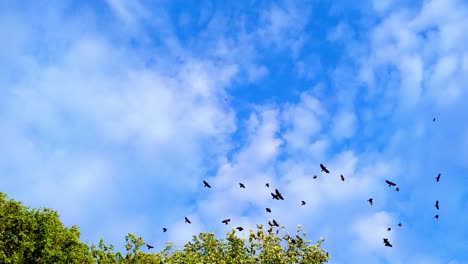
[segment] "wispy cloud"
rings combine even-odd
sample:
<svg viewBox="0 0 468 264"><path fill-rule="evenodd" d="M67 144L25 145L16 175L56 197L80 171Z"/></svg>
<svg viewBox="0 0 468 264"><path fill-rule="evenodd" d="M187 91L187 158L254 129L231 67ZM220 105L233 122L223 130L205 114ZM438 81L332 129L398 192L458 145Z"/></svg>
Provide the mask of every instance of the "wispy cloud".
<svg viewBox="0 0 468 264"><path fill-rule="evenodd" d="M324 236L334 264L370 260L374 263L441 263L466 261L466 231L453 229L468 221L464 172L468 166L466 151L468 126L462 121L468 112L463 100L468 73L467 43L468 7L464 2L431 0L412 7L397 1L378 2L352 11L359 20L336 17L332 7L293 2L262 3L246 12L246 4L197 7L202 13L172 10L167 2L156 8L143 1L113 1L101 11L102 6L80 5L79 12L69 19L63 7L50 7L45 20L14 7L0 13L0 34L12 40L0 44L0 83L5 88L0 93L0 159L1 185L8 194L33 206L50 206L59 211L66 223L80 225L85 238L95 242L101 237L120 245L126 232L134 232L157 244L169 239L180 245L197 232L212 231L222 234L234 226L242 225L246 229L274 218L289 231L301 223L312 239ZM440 220L435 223L433 203L437 199L441 200ZM283 194L285 201L273 201L270 194L277 187ZM385 185L384 179L392 179L401 189L400 193ZM320 172L319 163L323 163L332 171L328 176ZM394 248L383 247L382 237L388 237ZM220 224L224 218L232 218L232 226ZM206 179L214 188L203 188L202 179ZM434 178L440 171L443 179L436 185ZM324 28L310 28L312 19ZM98 14L108 11L106 24ZM184 215L192 219L192 225L184 224ZM365 201L371 197L375 199L372 207ZM161 227L168 227L169 231L161 236ZM99 27L114 22L119 26ZM247 186L239 189L239 181Z"/></svg>

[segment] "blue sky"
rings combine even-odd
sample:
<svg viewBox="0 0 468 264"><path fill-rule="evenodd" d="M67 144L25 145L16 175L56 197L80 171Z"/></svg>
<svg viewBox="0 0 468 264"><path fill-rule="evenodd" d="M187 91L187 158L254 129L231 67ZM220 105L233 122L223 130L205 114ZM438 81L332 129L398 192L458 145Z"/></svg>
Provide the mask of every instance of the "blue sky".
<svg viewBox="0 0 468 264"><path fill-rule="evenodd" d="M58 210L66 225L79 225L83 239L96 244L101 237L121 249L126 233L133 232L160 248L168 239L180 245L202 230L222 234L238 224L251 229L257 223L266 224L270 216L291 231L301 223L311 240L326 239L323 245L331 254L331 263L468 263L468 188L468 121L467 88L468 70L468 5L463 1L448 0L408 1L369 1L358 7L353 1L262 1L222 3L218 1L145 1L141 0L73 1L35 1L26 5L9 0L0 2L0 88L0 187L11 197L33 207L46 206ZM264 182L282 191L286 201L272 201ZM396 182L401 189L398 193L385 184L385 178ZM330 175L320 174L319 163L324 163L331 171ZM394 248L383 247L382 237L388 237ZM212 189L203 189L203 178L213 185ZM230 217L233 224L226 227L220 221ZM439 213L433 208L436 199L441 203ZM193 225L184 224L184 215L192 219ZM272 215L264 213L264 207L272 207ZM237 188L240 181L246 184L246 190ZM443 174L438 184L434 178L439 172ZM338 180L341 173L346 177L345 183ZM373 207L365 201L374 197ZM437 212L440 216L439 222L432 219ZM299 206L301 200L308 201L306 206Z"/></svg>

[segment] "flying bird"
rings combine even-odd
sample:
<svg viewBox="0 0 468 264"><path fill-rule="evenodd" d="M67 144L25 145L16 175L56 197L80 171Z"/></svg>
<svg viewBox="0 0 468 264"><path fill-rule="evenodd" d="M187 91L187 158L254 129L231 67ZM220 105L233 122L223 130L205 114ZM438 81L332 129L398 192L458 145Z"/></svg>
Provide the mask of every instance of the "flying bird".
<svg viewBox="0 0 468 264"><path fill-rule="evenodd" d="M403 225L400 223L397 225L400 227Z"/></svg>
<svg viewBox="0 0 468 264"><path fill-rule="evenodd" d="M434 122L435 122L436 118L434 116L433 121Z"/></svg>
<svg viewBox="0 0 468 264"><path fill-rule="evenodd" d="M281 193L276 189L275 188L275 193L278 198L282 200L284 200L284 199Z"/></svg>
<svg viewBox="0 0 468 264"><path fill-rule="evenodd" d="M396 187L395 191L399 192L400 190L400 188L398 187Z"/></svg>
<svg viewBox="0 0 468 264"><path fill-rule="evenodd" d="M390 186L388 187L395 186L396 186L396 184L390 181L386 180L385 179L386 183Z"/></svg>
<svg viewBox="0 0 468 264"><path fill-rule="evenodd" d="M317 179L318 177L319 176L315 175L314 174L313 179Z"/></svg>
<svg viewBox="0 0 468 264"><path fill-rule="evenodd" d="M167 228L163 228L163 232L167 232Z"/></svg>
<svg viewBox="0 0 468 264"><path fill-rule="evenodd" d="M305 205L307 203L305 201L301 201L301 205Z"/></svg>
<svg viewBox="0 0 468 264"><path fill-rule="evenodd" d="M273 198L274 199L279 200L280 199L279 196L273 193L271 193L271 194Z"/></svg>
<svg viewBox="0 0 468 264"><path fill-rule="evenodd" d="M436 201L435 206L438 211L439 209L439 203L437 199Z"/></svg>
<svg viewBox="0 0 468 264"><path fill-rule="evenodd" d="M224 223L225 225L229 225L227 224L232 220L230 219L226 219L221 222Z"/></svg>
<svg viewBox="0 0 468 264"><path fill-rule="evenodd" d="M438 220L439 219L439 215L437 213L434 218Z"/></svg>
<svg viewBox="0 0 468 264"><path fill-rule="evenodd" d="M345 179L343 175L340 176L342 181L345 181Z"/></svg>
<svg viewBox="0 0 468 264"><path fill-rule="evenodd" d="M185 219L185 223L191 224L191 222L186 216Z"/></svg>
<svg viewBox="0 0 468 264"><path fill-rule="evenodd" d="M391 231L391 228L389 227L388 226L387 231Z"/></svg>
<svg viewBox="0 0 468 264"><path fill-rule="evenodd" d="M243 231L244 230L243 227L237 227L236 229L239 231Z"/></svg>
<svg viewBox="0 0 468 264"><path fill-rule="evenodd" d="M148 244L146 244L146 245L148 249L149 250L155 247Z"/></svg>
<svg viewBox="0 0 468 264"><path fill-rule="evenodd" d="M245 185L243 183L239 183L240 187L240 188L244 188L245 190Z"/></svg>
<svg viewBox="0 0 468 264"><path fill-rule="evenodd" d="M324 173L329 173L329 170L322 164L320 164L321 171L326 172Z"/></svg>
<svg viewBox="0 0 468 264"><path fill-rule="evenodd" d="M273 219L273 222L274 226L280 227L278 226L280 225L276 222L277 221Z"/></svg>
<svg viewBox="0 0 468 264"><path fill-rule="evenodd" d="M367 200L370 204L371 205L373 205L373 199L371 198Z"/></svg>
<svg viewBox="0 0 468 264"><path fill-rule="evenodd" d="M269 188L269 183L266 183L265 186Z"/></svg>
<svg viewBox="0 0 468 264"><path fill-rule="evenodd" d="M384 238L383 241L385 242L383 242L386 247L392 247L392 246L388 240L388 238Z"/></svg>
<svg viewBox="0 0 468 264"><path fill-rule="evenodd" d="M440 172L436 178L436 181L439 182L441 175L441 174Z"/></svg>
<svg viewBox="0 0 468 264"><path fill-rule="evenodd" d="M271 209L270 208L266 208L266 212L271 213Z"/></svg>
<svg viewBox="0 0 468 264"><path fill-rule="evenodd" d="M204 187L211 188L211 186L204 180L203 179Z"/></svg>

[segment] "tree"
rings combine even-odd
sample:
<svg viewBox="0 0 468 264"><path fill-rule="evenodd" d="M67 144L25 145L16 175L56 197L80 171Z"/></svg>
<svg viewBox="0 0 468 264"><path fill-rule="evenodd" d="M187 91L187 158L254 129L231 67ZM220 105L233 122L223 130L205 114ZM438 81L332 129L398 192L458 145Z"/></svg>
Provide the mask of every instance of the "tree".
<svg viewBox="0 0 468 264"><path fill-rule="evenodd" d="M13 200L7 200L5 194L0 192L0 263L92 263L93 259L89 252L89 248L86 244L79 241L80 234L76 225L69 228L64 227L59 218L57 212L47 209L30 209Z"/></svg>
<svg viewBox="0 0 468 264"><path fill-rule="evenodd" d="M103 264L126 263L235 263L324 263L328 261L330 255L320 248L323 238L315 244L305 239L306 234L299 225L294 237L287 235L277 236L272 227L266 232L262 225L257 225L257 231L250 230L248 240L238 237L235 229L227 233L226 239L217 239L214 233L201 233L185 244L183 248L175 248L170 241L162 251L155 253L146 253L141 251L141 247L145 246L143 239L130 233L126 237L126 253L115 252L113 245L107 246L102 238L98 246L89 246L79 240L80 233L75 225L70 228L64 227L59 218L57 212L47 209L30 209L13 200L7 200L5 194L0 193L0 263L96 263ZM285 232L284 227L280 227L278 231Z"/></svg>

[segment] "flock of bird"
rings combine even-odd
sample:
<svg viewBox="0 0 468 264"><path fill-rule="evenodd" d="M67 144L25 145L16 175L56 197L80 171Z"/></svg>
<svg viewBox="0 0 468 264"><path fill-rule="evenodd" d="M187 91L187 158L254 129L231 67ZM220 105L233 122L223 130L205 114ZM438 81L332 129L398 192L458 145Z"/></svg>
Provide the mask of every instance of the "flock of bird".
<svg viewBox="0 0 468 264"><path fill-rule="evenodd" d="M277 200L284 200L284 197L278 189L275 189L275 191L271 193L272 199ZM269 232L271 233L274 227L280 227L277 221L271 218L268 223L270 227ZM330 173L326 166L320 163L321 172L328 174ZM388 247L392 247L392 245L387 238L383 238L383 242L384 246ZM394 187L398 184L388 180L384 180L389 187ZM211 185L207 181L203 180L203 184L205 188L211 188ZM222 224L228 225L230 222L232 220L228 218L221 221ZM245 189L246 187L244 183L239 183L239 188ZM190 224L192 223L188 217L185 217L185 223ZM439 182L441 176L440 172L436 177L436 182ZM440 201L436 200L435 207L439 211L439 202ZM241 225L235 228L239 231L243 231L244 229ZM368 201L371 206L373 205L373 198L369 198ZM340 177L341 181L345 181L345 177L341 173ZM272 213L271 208L265 208L267 213ZM151 249L155 247L146 243L147 248ZM289 236L288 236L293 244L297 241ZM305 201L301 201L301 206L303 206L307 203ZM439 215L437 214L433 217L437 220L439 219ZM167 232L167 227L162 228L163 232ZM270 184L266 182L265 187L269 188ZM400 188L396 186L395 191L399 192ZM316 179L319 177L315 175L311 178ZM391 227L387 227L387 231L391 231ZM397 226L402 227L401 221ZM432 121L435 122L435 117ZM276 230L277 235L279 230ZM297 237L298 240L302 238Z"/></svg>

